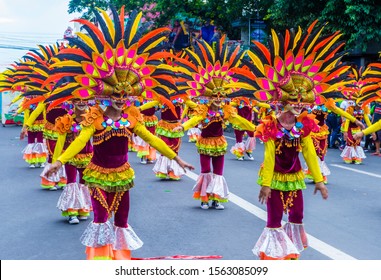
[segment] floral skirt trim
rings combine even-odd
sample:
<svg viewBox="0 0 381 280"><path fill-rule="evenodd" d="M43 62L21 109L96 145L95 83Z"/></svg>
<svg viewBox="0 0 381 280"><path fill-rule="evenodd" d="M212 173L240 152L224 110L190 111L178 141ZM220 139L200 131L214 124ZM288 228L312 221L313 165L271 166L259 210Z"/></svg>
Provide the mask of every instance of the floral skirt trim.
<svg viewBox="0 0 381 280"><path fill-rule="evenodd" d="M208 137L206 138L200 137L197 143L196 144L197 149L199 154L202 154L212 156L219 156L224 155L227 151L228 144L224 136L220 136L218 137Z"/></svg>
<svg viewBox="0 0 381 280"><path fill-rule="evenodd" d="M77 168L84 168L88 166L91 160L93 154L91 153L86 153L82 154L78 154L72 159L67 162L67 163L76 167Z"/></svg>
<svg viewBox="0 0 381 280"><path fill-rule="evenodd" d="M126 191L130 189L135 185L133 181L135 177L133 168L127 163L120 167L116 168L104 168L96 165L91 162L86 168L83 174L83 179L86 181L89 188L95 188L97 187L104 190L108 192L115 192Z"/></svg>

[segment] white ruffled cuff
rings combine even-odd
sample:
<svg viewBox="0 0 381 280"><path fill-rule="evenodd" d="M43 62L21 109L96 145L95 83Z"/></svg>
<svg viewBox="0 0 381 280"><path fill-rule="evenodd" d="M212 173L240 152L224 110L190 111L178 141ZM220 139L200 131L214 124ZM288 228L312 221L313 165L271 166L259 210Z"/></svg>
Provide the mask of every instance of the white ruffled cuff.
<svg viewBox="0 0 381 280"><path fill-rule="evenodd" d="M252 250L253 254L257 256L261 259L269 259L267 260L276 259L282 260L285 259L296 258L299 256L299 252L291 240L288 236L283 228L269 228L265 227L263 231L257 242Z"/></svg>

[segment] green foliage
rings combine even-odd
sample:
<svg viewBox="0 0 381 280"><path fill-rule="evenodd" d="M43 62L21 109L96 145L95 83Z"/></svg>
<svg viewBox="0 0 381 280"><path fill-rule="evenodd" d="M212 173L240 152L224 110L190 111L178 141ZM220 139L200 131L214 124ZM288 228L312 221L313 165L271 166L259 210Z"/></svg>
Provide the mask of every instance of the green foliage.
<svg viewBox="0 0 381 280"><path fill-rule="evenodd" d="M370 43L379 42L381 38L381 7L377 0L316 0L312 1L298 0L182 0L158 0L154 1L132 0L70 0L68 9L69 13L76 12L83 13L84 18L89 18L91 9L95 6L105 9L110 3L119 9L124 4L126 12L142 7L147 3L156 3L153 13L159 11L160 15L155 21L155 26L164 26L177 17L184 19L196 19L200 21L207 18L214 20L215 25L219 25L230 39L240 39L240 28L232 28L232 22L239 20L246 23L250 19L264 19L269 29L273 28L282 33L285 29L301 27L304 29L316 19L322 22L329 22L324 32L333 32L339 30L343 32L343 39L347 41L346 48L365 51Z"/></svg>
<svg viewBox="0 0 381 280"><path fill-rule="evenodd" d="M333 32L339 30L343 33L343 39L347 41L346 45L346 49L350 50L365 51L370 43L380 42L381 38L381 29L379 28L381 23L381 5L375 0L317 0L313 1L293 0L274 0L265 17L271 27L279 31L289 28L295 28L300 25L304 30L313 20L318 19L322 22L329 22L324 32Z"/></svg>

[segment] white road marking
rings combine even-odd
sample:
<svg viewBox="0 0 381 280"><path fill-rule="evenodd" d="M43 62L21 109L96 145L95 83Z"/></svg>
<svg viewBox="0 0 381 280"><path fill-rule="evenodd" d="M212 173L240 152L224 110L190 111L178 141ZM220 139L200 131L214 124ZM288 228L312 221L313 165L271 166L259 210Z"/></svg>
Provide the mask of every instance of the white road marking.
<svg viewBox="0 0 381 280"><path fill-rule="evenodd" d="M357 260L353 257L326 243L308 234L307 233L309 244L309 246L322 254L334 260ZM261 219L265 221L267 220L267 212L249 202L238 196L230 192L229 195L229 201L235 204L248 212ZM197 180L198 176L197 174L191 171L187 170L185 175L195 181Z"/></svg>
<svg viewBox="0 0 381 280"><path fill-rule="evenodd" d="M381 178L381 175L375 174L373 173L360 170L348 167L336 164L329 164L332 166L348 170L358 173L364 174L370 176L376 177L377 178Z"/></svg>

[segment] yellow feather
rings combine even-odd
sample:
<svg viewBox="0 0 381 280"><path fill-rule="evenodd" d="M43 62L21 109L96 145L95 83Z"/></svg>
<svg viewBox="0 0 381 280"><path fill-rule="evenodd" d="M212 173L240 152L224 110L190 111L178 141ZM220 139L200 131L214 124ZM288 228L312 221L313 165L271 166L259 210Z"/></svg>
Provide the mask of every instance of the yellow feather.
<svg viewBox="0 0 381 280"><path fill-rule="evenodd" d="M190 52L197 61L199 65L202 65L202 63L200 59L199 60L199 56L190 49L188 50L189 52L189 54Z"/></svg>
<svg viewBox="0 0 381 280"><path fill-rule="evenodd" d="M40 46L38 46L41 51L41 52L43 55L46 61L48 60L48 58L47 53L46 53L44 48Z"/></svg>
<svg viewBox="0 0 381 280"><path fill-rule="evenodd" d="M143 53L148 51L153 48L159 45L162 41L166 39L166 38L167 37L163 36L161 37L146 47L143 51Z"/></svg>
<svg viewBox="0 0 381 280"><path fill-rule="evenodd" d="M326 46L322 51L320 51L315 60L316 61L324 54L328 51L331 46L344 34L340 34L338 35L333 38L332 39Z"/></svg>
<svg viewBox="0 0 381 280"><path fill-rule="evenodd" d="M241 88L249 90L256 90L258 89L246 83L240 82L234 82L236 83L232 82L234 83L230 83L223 86L225 88Z"/></svg>
<svg viewBox="0 0 381 280"><path fill-rule="evenodd" d="M279 56L279 40L278 36L275 31L274 29L271 29L272 36L272 40L274 44L274 48L275 56Z"/></svg>
<svg viewBox="0 0 381 280"><path fill-rule="evenodd" d="M88 36L83 33L77 32L76 35L86 43L93 51L98 53L97 47L96 46L93 40Z"/></svg>
<svg viewBox="0 0 381 280"><path fill-rule="evenodd" d="M310 44L307 48L306 53L308 54L311 48L315 46L315 43L318 38L319 38L321 33L322 33L323 29L322 27L321 29L316 35Z"/></svg>
<svg viewBox="0 0 381 280"><path fill-rule="evenodd" d="M302 30L300 26L298 27L298 31L296 35L295 35L293 47L292 49L294 49L296 46L301 37L302 33Z"/></svg>
<svg viewBox="0 0 381 280"><path fill-rule="evenodd" d="M33 70L41 75L45 77L48 77L48 73L39 68L34 68Z"/></svg>
<svg viewBox="0 0 381 280"><path fill-rule="evenodd" d="M67 89L69 89L79 86L79 85L80 84L76 83L72 82L74 83L70 83L62 87L60 87L54 90L55 91L51 94L54 95L52 94L57 94Z"/></svg>
<svg viewBox="0 0 381 280"><path fill-rule="evenodd" d="M256 65L257 67L263 75L265 75L263 63L262 62L252 51L248 50L247 53L248 55L254 63L255 67Z"/></svg>
<svg viewBox="0 0 381 280"><path fill-rule="evenodd" d="M59 61L61 62L54 63L54 64L50 66L54 68L59 67L80 67L83 65L79 62L73 61Z"/></svg>
<svg viewBox="0 0 381 280"><path fill-rule="evenodd" d="M107 12L99 8L95 8L100 12L101 12L108 28L110 34L113 42L114 44L115 36L115 29L113 21L111 19L107 13Z"/></svg>
<svg viewBox="0 0 381 280"><path fill-rule="evenodd" d="M139 26L142 15L142 12L139 12L135 19L135 20L131 29L129 40L128 44L130 44L132 39L134 38L138 29L138 24Z"/></svg>

